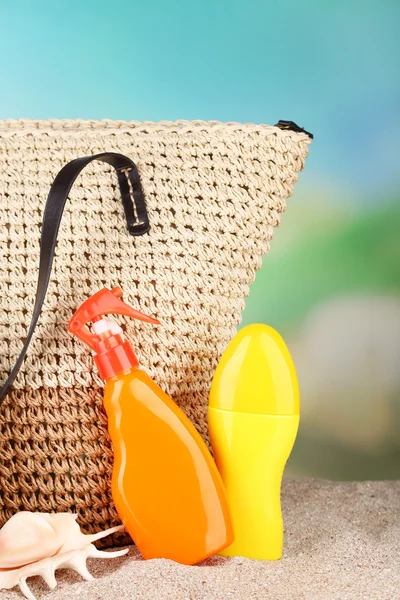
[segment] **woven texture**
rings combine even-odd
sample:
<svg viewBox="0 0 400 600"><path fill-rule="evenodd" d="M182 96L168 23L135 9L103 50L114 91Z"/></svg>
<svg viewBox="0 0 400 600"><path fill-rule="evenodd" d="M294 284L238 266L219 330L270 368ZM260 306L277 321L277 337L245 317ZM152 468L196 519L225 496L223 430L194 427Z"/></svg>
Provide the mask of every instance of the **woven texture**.
<svg viewBox="0 0 400 600"><path fill-rule="evenodd" d="M115 174L108 165L91 163L76 180L64 213L50 285L36 333L12 393L0 409L0 525L17 510L77 511L81 526L92 532L119 522L110 495L109 483L112 454L101 399L102 383L86 348L67 333L67 322L78 305L101 287L121 285L126 303L161 320L160 327L125 320L124 327L143 367L183 409L203 435L207 436L206 411L209 384L221 353L236 331L248 292L294 184L304 164L311 138L306 135L268 126L196 122L150 123L103 121L0 121L0 375L4 381L19 353L29 323L37 282L40 231L44 204L53 179L62 166L74 158L109 151L125 154L136 163L144 190L151 228L150 233L134 239L128 234Z"/></svg>

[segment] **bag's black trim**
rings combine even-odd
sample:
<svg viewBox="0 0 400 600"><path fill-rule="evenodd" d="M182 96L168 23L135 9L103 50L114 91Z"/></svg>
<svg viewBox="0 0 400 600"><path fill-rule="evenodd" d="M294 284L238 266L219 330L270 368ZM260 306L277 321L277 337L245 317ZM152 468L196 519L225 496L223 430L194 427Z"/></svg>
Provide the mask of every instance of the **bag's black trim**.
<svg viewBox="0 0 400 600"><path fill-rule="evenodd" d="M289 130L300 133L300 132L305 134L309 136L311 140L312 139L314 138L313 134L300 127L295 123L293 121L279 120L279 122L274 126L284 130Z"/></svg>

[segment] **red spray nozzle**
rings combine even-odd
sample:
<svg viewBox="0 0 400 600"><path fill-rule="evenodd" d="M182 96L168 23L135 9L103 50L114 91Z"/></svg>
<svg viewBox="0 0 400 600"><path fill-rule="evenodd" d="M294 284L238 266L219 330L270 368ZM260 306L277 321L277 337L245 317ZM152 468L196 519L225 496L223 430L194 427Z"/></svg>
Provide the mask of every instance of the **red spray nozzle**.
<svg viewBox="0 0 400 600"><path fill-rule="evenodd" d="M106 379L129 367L137 365L137 360L129 343L124 341L120 335L111 333L106 336L93 333L86 324L90 322L94 323L102 319L105 314L122 314L148 323L159 324L159 321L140 312L127 305L120 299L123 294L121 287L116 287L111 290L104 288L85 301L77 310L71 318L68 324L68 330L82 341L96 353L96 362L99 368L101 376Z"/></svg>

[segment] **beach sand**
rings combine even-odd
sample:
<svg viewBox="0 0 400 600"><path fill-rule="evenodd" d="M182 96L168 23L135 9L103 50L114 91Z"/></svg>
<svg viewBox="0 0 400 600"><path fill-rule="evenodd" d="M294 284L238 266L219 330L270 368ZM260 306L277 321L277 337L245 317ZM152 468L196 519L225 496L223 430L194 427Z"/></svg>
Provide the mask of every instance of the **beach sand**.
<svg viewBox="0 0 400 600"><path fill-rule="evenodd" d="M275 562L253 561L239 557L231 558L214 557L195 567L183 566L168 560L143 561L135 548L131 547L128 555L111 561L89 559L88 567L95 579L87 583L71 571L57 571L58 586L52 593L38 577L27 581L38 600L179 600L400 600L400 481L340 483L308 479L284 480L282 490L285 525L285 546L282 560ZM16 587L14 591L0 591L0 600L17 600L23 597Z"/></svg>

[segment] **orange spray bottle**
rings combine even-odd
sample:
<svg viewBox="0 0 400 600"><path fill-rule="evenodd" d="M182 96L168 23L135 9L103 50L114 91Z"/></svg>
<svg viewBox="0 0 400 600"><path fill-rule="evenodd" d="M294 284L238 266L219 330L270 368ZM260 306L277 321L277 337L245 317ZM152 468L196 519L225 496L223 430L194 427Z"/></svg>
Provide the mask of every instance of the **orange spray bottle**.
<svg viewBox="0 0 400 600"><path fill-rule="evenodd" d="M95 352L94 358L101 376L105 380L104 403L108 418L108 427L114 450L114 464L112 476L112 496L120 518L145 559L156 558L168 558L184 564L194 564L230 545L233 540L231 516L221 478L214 462L202 438L190 421L173 401L145 372L138 368L138 362L131 346L123 337L121 327L103 317L107 314L121 314L155 324L160 322L133 309L120 300L123 291L118 287L112 290L104 288L83 303L69 321L68 330Z"/></svg>

